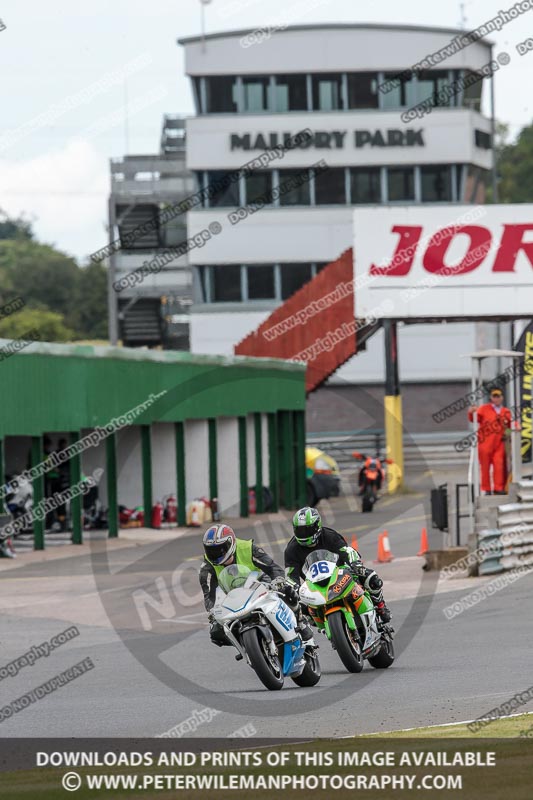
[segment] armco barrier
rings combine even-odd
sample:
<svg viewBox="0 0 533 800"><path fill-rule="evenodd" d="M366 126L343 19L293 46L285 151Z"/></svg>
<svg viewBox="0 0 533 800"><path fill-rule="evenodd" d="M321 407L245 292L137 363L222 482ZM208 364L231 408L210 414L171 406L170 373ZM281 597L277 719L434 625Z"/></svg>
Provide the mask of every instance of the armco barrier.
<svg viewBox="0 0 533 800"><path fill-rule="evenodd" d="M533 526L524 525L505 532L499 529L486 529L479 532L478 541L479 559L479 575L485 575L492 574L520 568L533 566Z"/></svg>

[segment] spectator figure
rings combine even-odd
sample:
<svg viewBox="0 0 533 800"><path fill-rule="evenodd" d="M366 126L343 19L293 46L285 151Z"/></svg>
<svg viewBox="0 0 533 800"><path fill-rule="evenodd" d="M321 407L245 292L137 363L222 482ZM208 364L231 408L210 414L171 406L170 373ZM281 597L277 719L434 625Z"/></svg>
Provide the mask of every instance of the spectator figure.
<svg viewBox="0 0 533 800"><path fill-rule="evenodd" d="M506 434L511 426L511 411L503 405L503 392L499 389L493 389L490 393L490 402L477 407L471 406L468 412L468 419L472 422L476 413L478 428L477 434L478 454L481 477L481 491L487 494L506 494L507 470L505 440Z"/></svg>

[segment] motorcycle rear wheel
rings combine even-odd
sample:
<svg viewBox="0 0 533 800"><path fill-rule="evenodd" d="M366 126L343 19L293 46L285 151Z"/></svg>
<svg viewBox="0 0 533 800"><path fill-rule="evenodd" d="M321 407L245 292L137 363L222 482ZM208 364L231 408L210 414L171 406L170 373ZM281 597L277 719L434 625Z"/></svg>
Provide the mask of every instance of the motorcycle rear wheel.
<svg viewBox="0 0 533 800"><path fill-rule="evenodd" d="M305 653L306 666L300 675L292 677L293 682L300 687L307 687L316 685L319 681L321 676L321 669L317 651L310 651Z"/></svg>
<svg viewBox="0 0 533 800"><path fill-rule="evenodd" d="M344 615L341 611L336 611L328 616L329 623L332 641L344 666L349 672L358 673L362 671L363 667L363 657L358 636L357 631L351 631L348 627Z"/></svg>
<svg viewBox="0 0 533 800"><path fill-rule="evenodd" d="M280 690L284 684L284 678L280 662L278 657L271 654L268 649L268 645L266 641L256 628L250 628L242 633L242 641L250 660L251 664L259 679L268 690Z"/></svg>

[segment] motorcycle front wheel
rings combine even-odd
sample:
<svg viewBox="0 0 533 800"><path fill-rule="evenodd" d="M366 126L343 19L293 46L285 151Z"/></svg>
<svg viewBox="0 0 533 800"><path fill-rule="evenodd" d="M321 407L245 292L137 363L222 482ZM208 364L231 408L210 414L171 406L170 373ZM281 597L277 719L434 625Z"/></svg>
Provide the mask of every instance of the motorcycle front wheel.
<svg viewBox="0 0 533 800"><path fill-rule="evenodd" d="M375 499L373 490L371 486L367 486L364 494L362 498L362 511L366 513L366 512L372 512Z"/></svg>
<svg viewBox="0 0 533 800"><path fill-rule="evenodd" d="M358 673L362 671L363 667L363 657L357 631L351 631L346 622L344 614L340 611L336 611L328 616L329 623L332 641L344 666L349 672Z"/></svg>
<svg viewBox="0 0 533 800"><path fill-rule="evenodd" d="M309 650L305 652L304 658L306 662L306 666L300 675L292 677L293 682L300 687L307 687L316 685L319 681L321 676L321 669L318 656L318 652Z"/></svg>
<svg viewBox="0 0 533 800"><path fill-rule="evenodd" d="M242 641L251 663L252 667L256 673L259 679L268 690L280 690L284 684L284 678L280 662L278 657L271 654L269 650L267 641L261 635L256 628L250 628L242 633Z"/></svg>

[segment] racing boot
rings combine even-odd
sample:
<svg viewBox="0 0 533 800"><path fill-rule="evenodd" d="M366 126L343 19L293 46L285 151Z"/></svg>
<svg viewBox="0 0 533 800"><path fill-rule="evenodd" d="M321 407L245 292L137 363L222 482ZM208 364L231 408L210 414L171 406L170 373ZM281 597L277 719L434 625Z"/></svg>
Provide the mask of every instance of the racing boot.
<svg viewBox="0 0 533 800"><path fill-rule="evenodd" d="M223 626L219 623L214 620L211 615L208 618L210 625L210 638L212 643L219 647L226 646L231 646L232 643L228 640L224 632Z"/></svg>
<svg viewBox="0 0 533 800"><path fill-rule="evenodd" d="M391 613L389 608L385 604L384 600L381 600L376 606L376 611L380 618L385 624L391 621Z"/></svg>
<svg viewBox="0 0 533 800"><path fill-rule="evenodd" d="M306 619L302 616L297 625L297 629L301 636L302 640L304 643L308 641L313 638L313 632L311 627L308 623Z"/></svg>
<svg viewBox="0 0 533 800"><path fill-rule="evenodd" d="M382 590L383 582L374 570L367 568L366 571L366 576L364 581L364 585L371 597L378 615L383 623L388 623L391 619L391 613L389 609L385 604Z"/></svg>

